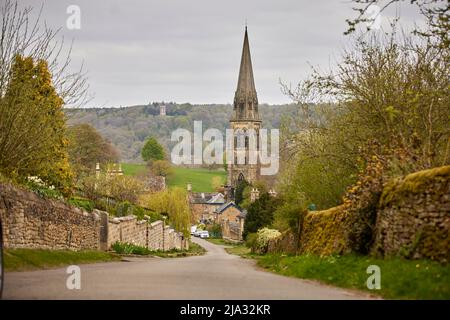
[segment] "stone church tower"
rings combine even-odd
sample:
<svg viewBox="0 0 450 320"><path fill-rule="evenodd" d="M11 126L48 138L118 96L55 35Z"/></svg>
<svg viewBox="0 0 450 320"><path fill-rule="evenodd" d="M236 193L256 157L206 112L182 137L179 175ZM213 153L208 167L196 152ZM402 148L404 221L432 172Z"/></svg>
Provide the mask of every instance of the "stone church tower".
<svg viewBox="0 0 450 320"><path fill-rule="evenodd" d="M260 169L259 158L256 158L256 163L251 164L249 160L249 147L252 142L249 143L249 129L255 130L256 135L253 140L254 149L259 150L259 131L261 127L261 122L258 110L258 102L253 75L248 35L246 26L237 88L235 93L232 117L230 121L230 126L234 131L234 139L233 143L234 153L234 160L232 164L228 164L228 185L234 189L241 179L251 183L259 178ZM241 160L238 162L237 157L239 156Z"/></svg>

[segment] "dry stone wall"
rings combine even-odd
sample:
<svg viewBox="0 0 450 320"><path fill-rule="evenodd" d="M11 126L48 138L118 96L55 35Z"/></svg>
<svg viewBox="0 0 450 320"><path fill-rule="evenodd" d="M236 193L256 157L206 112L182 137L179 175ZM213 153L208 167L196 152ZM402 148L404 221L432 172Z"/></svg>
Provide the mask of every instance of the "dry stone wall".
<svg viewBox="0 0 450 320"><path fill-rule="evenodd" d="M446 262L450 262L450 166L421 171L392 181L386 186L381 199L376 224L374 252L384 256L398 255L413 259L426 258Z"/></svg>
<svg viewBox="0 0 450 320"><path fill-rule="evenodd" d="M450 257L450 166L444 166L414 173L391 181L385 186L376 212L377 218L373 235L373 244L370 251L380 256L399 256L412 259L431 259L449 263ZM286 234L269 242L269 252L287 252L310 253L319 255L342 254L352 252L352 245L348 238L352 220L352 214L343 205L326 210L310 212L305 216L299 242L296 237Z"/></svg>
<svg viewBox="0 0 450 320"><path fill-rule="evenodd" d="M137 220L137 216L131 215L126 217L114 218L110 218L108 222L108 249L116 242L129 243L145 247L151 250L165 250L165 251L173 249L188 249L188 241L178 232L177 232L169 226L164 226L164 222L160 220L150 223L146 220Z"/></svg>
<svg viewBox="0 0 450 320"><path fill-rule="evenodd" d="M148 227L148 232L147 247L152 249L155 250L163 250L163 222L159 220L150 224Z"/></svg>
<svg viewBox="0 0 450 320"><path fill-rule="evenodd" d="M89 213L59 201L44 199L31 192L23 190L9 184L0 184L0 216L2 223L4 244L6 248L30 248L53 249L69 249L73 250L100 249L100 241L101 221L99 212L94 210L94 212Z"/></svg>
<svg viewBox="0 0 450 320"><path fill-rule="evenodd" d="M34 193L8 184L0 184L0 216L2 224L4 244L6 248L66 249L75 250L108 250L116 242L126 242L156 250L188 249L188 240L181 234L168 226L164 226L163 220L149 223L148 219L138 221L136 216L129 216L117 218L109 217L107 212L96 210L90 213L60 201L45 199L40 197Z"/></svg>

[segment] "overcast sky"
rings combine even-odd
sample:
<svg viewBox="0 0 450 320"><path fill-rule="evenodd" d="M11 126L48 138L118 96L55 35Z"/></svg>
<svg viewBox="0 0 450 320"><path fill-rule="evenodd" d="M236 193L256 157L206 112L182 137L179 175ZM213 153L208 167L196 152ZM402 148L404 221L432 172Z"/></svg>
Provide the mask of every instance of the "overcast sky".
<svg viewBox="0 0 450 320"><path fill-rule="evenodd" d="M255 81L260 103L284 103L290 100L280 92L279 79L294 84L306 76L310 70L310 64L326 69L333 64L343 47L349 43L350 37L342 35L346 28L345 18L354 17L351 3L346 0L220 0L129 0L125 1L113 0L103 1L49 0L44 3L43 17L50 26L61 29L61 35L68 39L74 39L73 56L73 67L79 66L82 60L88 72L91 91L96 97L88 103L87 107L114 107L144 104L153 101L167 101L199 103L232 103L236 86L245 25L247 19ZM397 7L381 14L382 23L386 24L396 11L401 12L403 26L411 25L418 17L410 6ZM65 23L69 16L66 12L68 5L78 5L81 10L81 30L68 30ZM32 5L38 11L42 1L36 0L20 0L21 5Z"/></svg>

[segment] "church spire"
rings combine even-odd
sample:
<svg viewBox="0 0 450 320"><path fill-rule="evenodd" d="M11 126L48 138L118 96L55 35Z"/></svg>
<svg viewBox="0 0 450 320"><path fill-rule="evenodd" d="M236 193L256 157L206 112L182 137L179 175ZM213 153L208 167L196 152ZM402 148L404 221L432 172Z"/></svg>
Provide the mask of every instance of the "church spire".
<svg viewBox="0 0 450 320"><path fill-rule="evenodd" d="M245 25L245 32L238 81L234 102L234 110L232 120L259 120L257 95L254 80L252 66L248 36L247 27Z"/></svg>

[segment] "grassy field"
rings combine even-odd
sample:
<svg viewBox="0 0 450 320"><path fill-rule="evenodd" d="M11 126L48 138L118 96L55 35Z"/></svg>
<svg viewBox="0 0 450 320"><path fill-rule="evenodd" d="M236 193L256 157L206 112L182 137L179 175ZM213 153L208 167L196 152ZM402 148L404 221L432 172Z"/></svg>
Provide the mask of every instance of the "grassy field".
<svg viewBox="0 0 450 320"><path fill-rule="evenodd" d="M335 286L361 290L390 299L450 299L450 266L430 261L418 261L395 258L385 259L377 259L365 256L348 255L344 256L321 257L310 255L291 256L272 254L257 256L249 255L256 258L259 265L269 270L283 275L315 280ZM369 290L366 284L367 278L371 275L366 272L368 265L376 265L380 267L381 273L381 290Z"/></svg>
<svg viewBox="0 0 450 320"><path fill-rule="evenodd" d="M122 169L125 175L135 176L146 172L148 169L147 165L143 164L123 163L122 164Z"/></svg>
<svg viewBox="0 0 450 320"><path fill-rule="evenodd" d="M224 184L226 181L226 171L212 170L197 168L196 169L177 167L173 167L173 174L167 177L167 183L169 187L180 187L185 188L189 182L192 184L192 190L195 192L213 192L212 181L213 177L217 176L221 178ZM122 168L125 175L135 176L145 172L148 167L144 164L131 164L123 163Z"/></svg>
<svg viewBox="0 0 450 320"><path fill-rule="evenodd" d="M27 249L9 249L4 251L4 259L5 271L9 272L14 271L24 271L38 269L45 269L59 267L74 264L79 264L99 262L119 261L121 259L118 255L110 253L98 251L77 251L79 252L64 250L49 250Z"/></svg>
<svg viewBox="0 0 450 320"><path fill-rule="evenodd" d="M176 186L180 187L185 188L188 183L192 183L192 190L195 192L210 192L214 191L212 184L213 177L217 176L221 178L224 184L226 180L226 172L224 171L213 170L203 169L194 169L178 167L175 167L172 175L168 177L167 182L170 188Z"/></svg>

